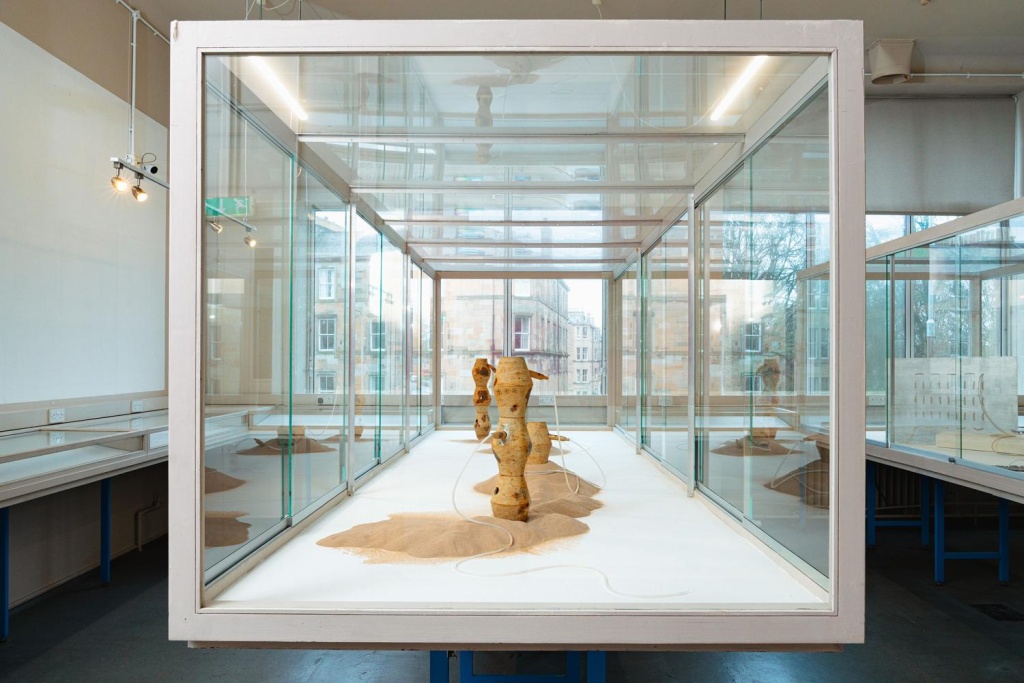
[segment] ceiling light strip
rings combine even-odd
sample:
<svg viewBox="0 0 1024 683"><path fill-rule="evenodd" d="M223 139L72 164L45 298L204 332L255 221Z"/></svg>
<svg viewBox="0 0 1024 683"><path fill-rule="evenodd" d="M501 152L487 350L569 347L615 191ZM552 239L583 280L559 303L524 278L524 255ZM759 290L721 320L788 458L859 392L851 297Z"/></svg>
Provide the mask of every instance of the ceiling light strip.
<svg viewBox="0 0 1024 683"><path fill-rule="evenodd" d="M308 120L308 115L293 95L266 61L262 57L256 56L249 56L249 61L261 74L264 78L285 102L291 109L298 119L303 121Z"/></svg>
<svg viewBox="0 0 1024 683"><path fill-rule="evenodd" d="M759 55L753 57L739 77L733 84L716 106L709 117L711 121L718 121L732 103L761 68L768 59L768 55Z"/></svg>

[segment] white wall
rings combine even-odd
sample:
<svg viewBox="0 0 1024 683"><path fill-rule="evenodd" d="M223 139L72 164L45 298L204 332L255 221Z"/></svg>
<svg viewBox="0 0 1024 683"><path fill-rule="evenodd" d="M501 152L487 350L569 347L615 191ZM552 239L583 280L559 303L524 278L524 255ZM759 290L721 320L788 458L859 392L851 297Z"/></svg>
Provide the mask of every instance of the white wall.
<svg viewBox="0 0 1024 683"><path fill-rule="evenodd" d="M1008 97L995 99L868 99L865 108L867 188L867 211L874 212L965 214L1012 199L1014 188L1014 101Z"/></svg>
<svg viewBox="0 0 1024 683"><path fill-rule="evenodd" d="M5 25L0 26L0 298L0 405L15 403L165 390L165 309L166 191L149 183L150 202L139 204L128 194L117 194L108 182L113 170L108 158L126 154L129 105ZM167 130L141 114L136 116L136 154L150 150L159 155L160 176L164 178L167 164Z"/></svg>

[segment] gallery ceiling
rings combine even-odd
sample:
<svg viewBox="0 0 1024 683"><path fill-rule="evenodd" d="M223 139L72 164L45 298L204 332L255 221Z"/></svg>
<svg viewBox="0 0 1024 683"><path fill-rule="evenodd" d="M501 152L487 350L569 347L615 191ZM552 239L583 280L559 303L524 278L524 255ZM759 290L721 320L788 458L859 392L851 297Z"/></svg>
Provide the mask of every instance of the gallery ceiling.
<svg viewBox="0 0 1024 683"><path fill-rule="evenodd" d="M778 99L805 107L762 153L741 200L785 212L788 202L810 211L827 211L828 146L825 98L791 92L801 75L814 70L815 57L772 56L728 112L712 121L713 107L751 62L752 56L552 55L493 54L414 56L266 56L266 63L307 111L301 121L245 57L224 58L229 70L318 157L409 245L409 250L440 271L521 270L612 272L685 209L689 191ZM259 20L336 19L597 19L649 19L839 19L863 19L867 45L879 38L915 38L912 71L925 74L1014 73L1016 78L924 76L899 85L866 85L870 97L1007 96L1024 90L1024 44L1017 29L1024 24L1024 3L1019 0L932 0L865 0L842 3L831 0L604 0L599 8L589 0L520 0L505 3L464 0L357 2L350 0L280 0L265 8L258 0L210 3L203 0L137 0L136 6L159 27L175 20Z"/></svg>

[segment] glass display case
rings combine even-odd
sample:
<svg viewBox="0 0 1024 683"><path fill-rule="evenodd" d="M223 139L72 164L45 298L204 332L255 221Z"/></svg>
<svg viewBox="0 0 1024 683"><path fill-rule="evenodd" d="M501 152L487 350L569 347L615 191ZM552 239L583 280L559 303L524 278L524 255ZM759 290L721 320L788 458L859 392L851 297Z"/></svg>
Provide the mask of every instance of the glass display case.
<svg viewBox="0 0 1024 683"><path fill-rule="evenodd" d="M1024 239L1024 201L1016 200L875 246L868 251L867 290L869 317L867 349L869 451L873 456L909 465L923 472L931 471L1011 499L1024 500L1024 438L1021 431L1021 328L1021 244Z"/></svg>
<svg viewBox="0 0 1024 683"><path fill-rule="evenodd" d="M864 274L862 31L855 22L590 22L498 22L177 23L172 43L171 352L171 637L203 644L323 643L344 647L689 647L713 644L828 647L863 639L863 410L863 335ZM212 410L245 411L246 432L213 444L201 416ZM484 412L493 429L470 431Z"/></svg>

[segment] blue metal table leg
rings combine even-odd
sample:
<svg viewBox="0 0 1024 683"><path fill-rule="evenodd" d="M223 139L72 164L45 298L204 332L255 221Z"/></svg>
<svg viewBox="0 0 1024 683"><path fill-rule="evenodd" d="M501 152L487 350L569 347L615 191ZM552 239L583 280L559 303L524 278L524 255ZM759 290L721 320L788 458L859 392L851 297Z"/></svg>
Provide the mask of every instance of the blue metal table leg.
<svg viewBox="0 0 1024 683"><path fill-rule="evenodd" d="M430 651L429 666L429 683L448 683L449 679L448 662L448 651Z"/></svg>
<svg viewBox="0 0 1024 683"><path fill-rule="evenodd" d="M566 651L566 672L564 680L576 683L580 681L582 672L582 660L583 656L582 652L576 651Z"/></svg>
<svg viewBox="0 0 1024 683"><path fill-rule="evenodd" d="M1009 563L1010 557L1009 548L1010 544L1009 525L1009 502L1005 499L1000 499L999 504L999 532L998 569L999 581L1002 583L1009 583Z"/></svg>
<svg viewBox="0 0 1024 683"><path fill-rule="evenodd" d="M921 542L923 547L927 547L930 543L930 493L932 485L932 481L930 477L922 475L921 480Z"/></svg>
<svg viewBox="0 0 1024 683"><path fill-rule="evenodd" d="M606 652L602 651L592 651L587 653L587 676L586 683L606 683Z"/></svg>
<svg viewBox="0 0 1024 683"><path fill-rule="evenodd" d="M876 516L877 494L876 469L876 463L869 461L867 463L866 480L866 543L868 547L874 547L876 544Z"/></svg>
<svg viewBox="0 0 1024 683"><path fill-rule="evenodd" d="M103 586L109 585L111 578L111 534L112 512L111 489L111 478L101 480L101 503L100 563L101 582Z"/></svg>
<svg viewBox="0 0 1024 683"><path fill-rule="evenodd" d="M9 607L10 603L9 582L10 575L9 566L10 555L9 550L9 507L0 508L0 609L2 613L0 617L0 642L6 642L9 635Z"/></svg>
<svg viewBox="0 0 1024 683"><path fill-rule="evenodd" d="M934 507L935 527L934 550L934 580L937 585L943 585L945 577L945 519L944 515L945 501L945 483L937 478L934 482Z"/></svg>
<svg viewBox="0 0 1024 683"><path fill-rule="evenodd" d="M473 651L459 651L458 656L459 682L464 683L473 679Z"/></svg>

